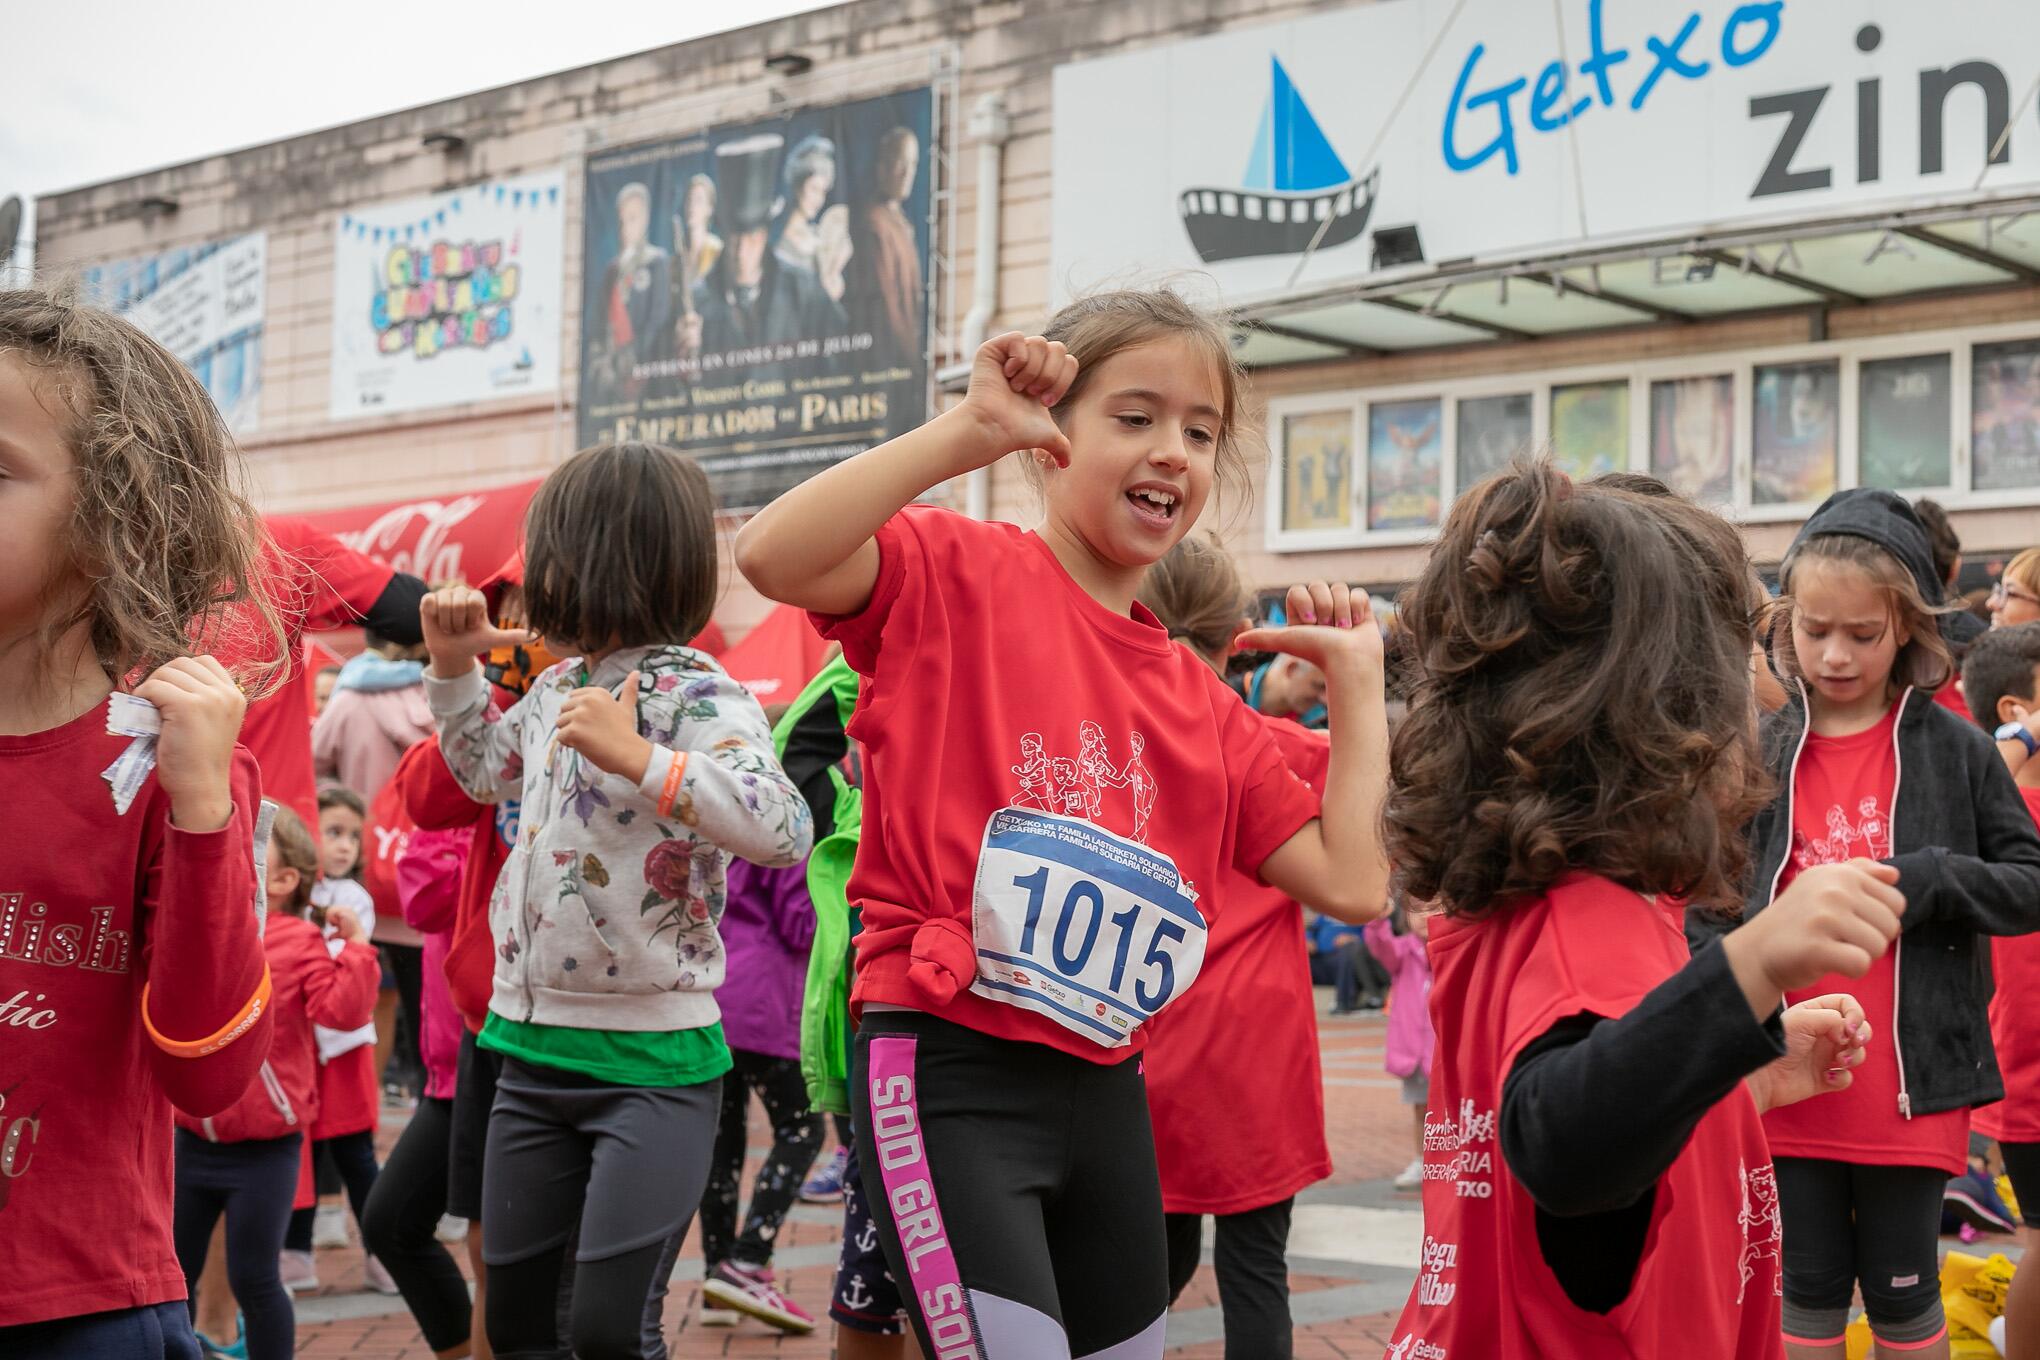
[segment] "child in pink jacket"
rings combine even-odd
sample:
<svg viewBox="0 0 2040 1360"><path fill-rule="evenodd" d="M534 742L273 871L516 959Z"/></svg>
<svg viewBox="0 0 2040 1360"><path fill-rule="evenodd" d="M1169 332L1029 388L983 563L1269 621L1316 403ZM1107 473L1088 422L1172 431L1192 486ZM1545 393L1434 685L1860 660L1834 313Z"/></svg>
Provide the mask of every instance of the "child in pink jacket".
<svg viewBox="0 0 2040 1360"><path fill-rule="evenodd" d="M1426 915L1411 912L1406 901L1398 897L1390 917L1373 921L1364 928L1365 944L1392 976L1383 1064L1389 1073L1402 1079L1402 1101L1414 1109L1415 1159L1394 1179L1396 1189L1419 1189L1422 1180L1424 1127L1435 1036L1427 1010L1432 977L1426 951L1428 932Z"/></svg>

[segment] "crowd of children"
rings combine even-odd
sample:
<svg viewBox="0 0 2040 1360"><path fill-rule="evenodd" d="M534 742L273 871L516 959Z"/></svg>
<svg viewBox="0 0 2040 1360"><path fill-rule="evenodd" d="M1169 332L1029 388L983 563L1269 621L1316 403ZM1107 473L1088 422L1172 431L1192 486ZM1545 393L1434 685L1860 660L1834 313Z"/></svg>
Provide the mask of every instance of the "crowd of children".
<svg viewBox="0 0 2040 1360"><path fill-rule="evenodd" d="M698 1216L703 1325L816 1326L773 1274L774 1245L836 1116L844 1232L827 1310L843 1360L1154 1360L1210 1229L1229 1360L1291 1355L1287 1246L1296 1195L1330 1174L1306 906L1349 1011L1386 1000L1385 1061L1411 1111L1424 1240L1389 1356L1838 1358L1859 1298L1881 1356L1949 1356L1937 1246L1944 1195L1986 1134L2040 1243L2040 1035L2021 1003L2040 966L2040 565L2014 560L1990 601L1994 627L1954 624L1946 524L1887 491L1838 492L1805 523L1768 594L1728 522L1634 474L1583 481L1523 460L1464 493L1396 615L1393 661L1374 601L1338 582L1299 584L1262 623L1231 559L1193 529L1208 509L1247 495L1242 377L1220 322L1165 290L1101 293L977 351L965 399L921 428L824 470L747 521L735 564L761 594L804 610L839 652L775 721L698 645L721 586L711 486L686 455L643 443L585 449L541 484L516 555L486 582L427 587L288 523L258 524L220 417L180 364L126 323L41 287L0 297L0 819L20 830L0 859L0 1355L287 1358L318 1246L352 1240L320 1181L346 1192L371 1287L400 1294L435 1356L662 1358L667 1285ZM1013 455L1040 492L1039 529L982 522L924 503L931 488ZM365 622L373 649L339 672L315 738L302 632ZM2013 1277L1999 1349L2011 1360L2040 1357L2040 1272ZM415 1104L385 1166L375 1154L387 1078L414 1067ZM741 1193L752 1094L772 1131L746 1206Z"/></svg>

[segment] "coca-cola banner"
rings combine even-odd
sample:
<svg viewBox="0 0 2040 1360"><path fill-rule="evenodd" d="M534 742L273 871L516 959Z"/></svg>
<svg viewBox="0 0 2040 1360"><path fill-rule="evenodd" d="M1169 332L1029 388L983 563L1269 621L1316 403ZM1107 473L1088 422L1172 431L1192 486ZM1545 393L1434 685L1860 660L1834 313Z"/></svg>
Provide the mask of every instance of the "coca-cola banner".
<svg viewBox="0 0 2040 1360"><path fill-rule="evenodd" d="M414 499L294 517L339 539L357 551L430 582L462 581L475 585L493 574L519 546L526 509L540 482L536 480L459 494Z"/></svg>

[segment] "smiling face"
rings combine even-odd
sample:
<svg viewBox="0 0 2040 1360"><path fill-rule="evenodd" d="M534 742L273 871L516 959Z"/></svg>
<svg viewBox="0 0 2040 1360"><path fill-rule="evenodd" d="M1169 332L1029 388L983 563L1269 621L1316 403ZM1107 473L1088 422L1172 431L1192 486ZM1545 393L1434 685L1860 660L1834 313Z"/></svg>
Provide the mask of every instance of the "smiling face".
<svg viewBox="0 0 2040 1360"><path fill-rule="evenodd" d="M1068 468L1046 468L1047 523L1043 532L1055 544L1079 548L1107 572L1137 575L1167 552L1195 523L1211 494L1222 425L1223 388L1212 357L1189 337L1168 337L1127 348L1103 360L1060 418L1073 450Z"/></svg>
<svg viewBox="0 0 2040 1360"><path fill-rule="evenodd" d="M1875 582L1866 572L1850 564L1813 560L1794 572L1792 638L1799 669L1814 696L1815 708L1847 711L1882 708L1896 656L1910 639Z"/></svg>

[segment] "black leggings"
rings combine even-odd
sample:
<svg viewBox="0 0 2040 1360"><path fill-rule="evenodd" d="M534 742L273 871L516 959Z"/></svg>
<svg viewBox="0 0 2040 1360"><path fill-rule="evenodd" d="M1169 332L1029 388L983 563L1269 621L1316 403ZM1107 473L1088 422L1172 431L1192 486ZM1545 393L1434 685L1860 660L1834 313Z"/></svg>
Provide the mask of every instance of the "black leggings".
<svg viewBox="0 0 2040 1360"><path fill-rule="evenodd" d="M663 1338L663 1304L685 1232L685 1225L668 1239L597 1261L571 1261L572 1239L515 1264L488 1265L488 1325L492 1343L499 1334L532 1339L522 1350L494 1345L496 1360L667 1360L669 1353ZM571 1278L571 1298L563 1297L562 1280ZM562 1335L574 1338L571 1349L559 1343Z"/></svg>
<svg viewBox="0 0 2040 1360"><path fill-rule="evenodd" d="M725 1259L752 1268L771 1264L774 1241L819 1150L823 1132L823 1118L811 1110L799 1061L732 1049L733 1070L724 1076L717 1135L706 1188L699 1209L705 1271L711 1271ZM749 1095L756 1090L772 1127L773 1143L758 1172L740 1236L737 1232L740 1179L746 1155Z"/></svg>
<svg viewBox="0 0 2040 1360"><path fill-rule="evenodd" d="M1949 1173L1930 1167L1861 1165L1824 1159L1778 1157L1776 1169L1783 1234L1782 1264L1785 1332L1788 1338L1817 1344L1842 1335L1856 1286L1860 1283L1865 1308L1878 1338L1902 1344L1930 1340L1946 1326L1940 1296L1938 1242L1942 1200Z"/></svg>
<svg viewBox="0 0 2040 1360"><path fill-rule="evenodd" d="M422 1088L424 1071L420 1046L422 1015L422 946L384 943L378 945L396 983L399 1001L399 1016L393 1032L393 1044L388 1066L377 1078L384 1083L400 1080L414 1083L414 1090Z"/></svg>
<svg viewBox="0 0 2040 1360"><path fill-rule="evenodd" d="M280 1138L218 1145L180 1128L175 1140L174 1244L195 1314L199 1283L215 1226L224 1213L227 1282L241 1309L249 1360L288 1360L294 1353L295 1327L292 1303L280 1280L279 1257L298 1181L301 1133Z"/></svg>
<svg viewBox="0 0 2040 1360"><path fill-rule="evenodd" d="M1044 1355L1111 1356L1113 1360L1161 1360L1169 1276L1160 1192L1144 1082L1137 1058L1104 1065L1033 1043L1002 1040L921 1013L866 1010L856 1036L850 1094L862 1186L893 1277L900 1283L924 1355L973 1354L985 1360L1030 1360Z"/></svg>
<svg viewBox="0 0 2040 1360"><path fill-rule="evenodd" d="M2024 1227L2040 1229L2040 1143L2018 1143L2000 1142L1999 1147L2005 1171L2011 1181Z"/></svg>
<svg viewBox="0 0 2040 1360"><path fill-rule="evenodd" d="M1216 1216L1214 1266L1223 1313L1225 1360L1290 1360L1293 1349L1286 1252L1294 1199L1287 1200L1239 1213ZM1166 1215L1172 1307L1200 1265L1202 1214Z"/></svg>
<svg viewBox="0 0 2040 1360"><path fill-rule="evenodd" d="M360 1132L316 1141L311 1148L316 1173L328 1158L344 1184L357 1223L364 1222L370 1195L378 1176L373 1131ZM316 1211L316 1207L293 1211L283 1246L289 1250L307 1252L312 1251L312 1236Z"/></svg>
<svg viewBox="0 0 2040 1360"><path fill-rule="evenodd" d="M432 1351L445 1351L470 1341L472 1300L455 1260L434 1235L438 1221L446 1207L452 1118L452 1100L423 1097L378 1177L360 1221L365 1245L390 1273Z"/></svg>

